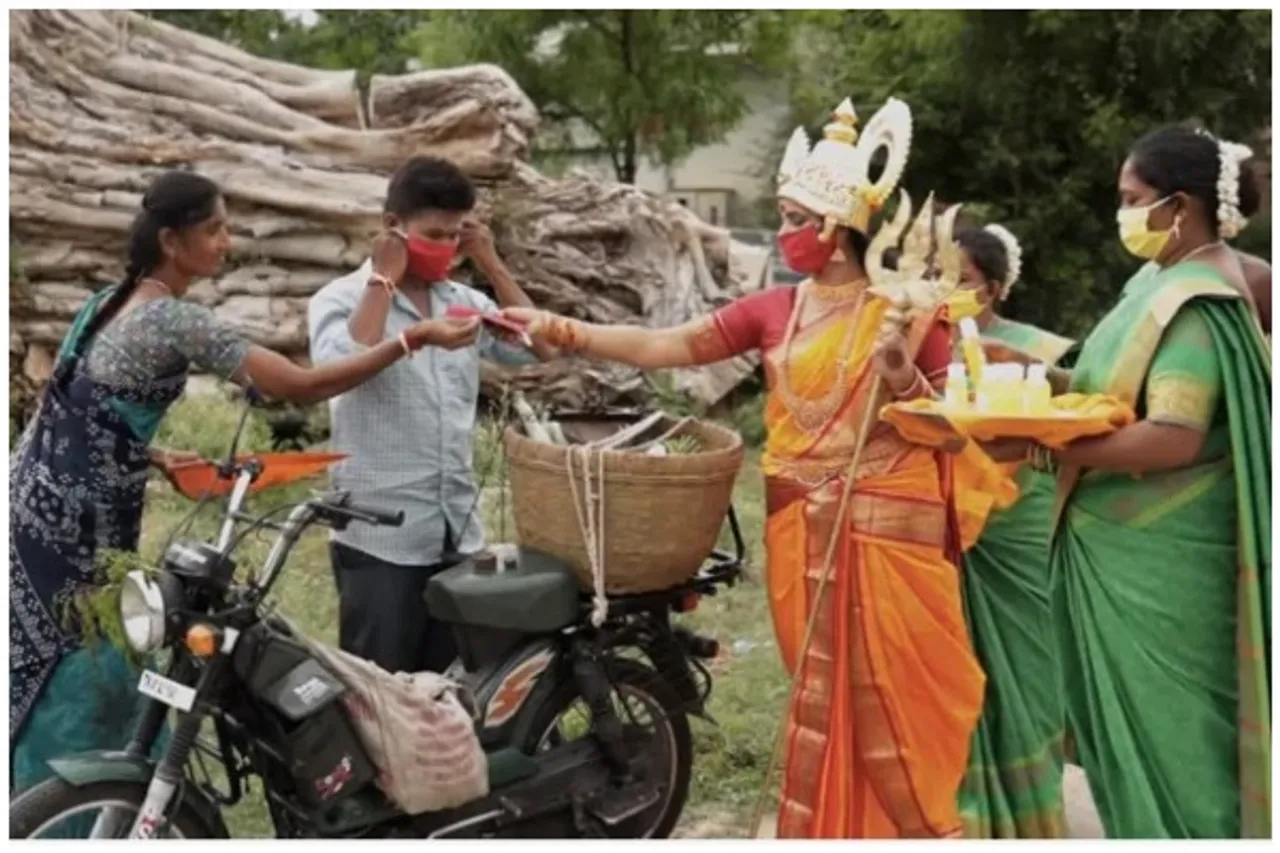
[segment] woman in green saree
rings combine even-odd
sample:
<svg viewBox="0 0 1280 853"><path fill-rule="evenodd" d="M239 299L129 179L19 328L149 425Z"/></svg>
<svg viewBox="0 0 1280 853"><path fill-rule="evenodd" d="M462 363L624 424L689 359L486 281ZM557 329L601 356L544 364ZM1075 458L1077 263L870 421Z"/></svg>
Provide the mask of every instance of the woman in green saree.
<svg viewBox="0 0 1280 853"><path fill-rule="evenodd" d="M1130 252L1149 261L1126 286L1118 303L1086 340L1072 372L1050 371L1074 391L1111 394L1135 406L1139 421L1108 436L1075 442L1056 456L1060 465L1050 566L1055 627L1060 637L1068 724L1110 837L1270 837L1270 359L1238 260L1226 244L1258 204L1257 188L1239 168L1248 150L1179 126L1153 132L1136 143L1120 172L1120 237ZM993 345L990 356L1014 354Z"/></svg>
<svg viewBox="0 0 1280 853"><path fill-rule="evenodd" d="M961 576L967 625L987 679L982 716L973 736L968 767L958 796L961 815L969 838L1054 838L1066 835L1062 793L1064 714L1057 643L1051 622L1048 561L1049 531L1055 489L1053 476L1028 464L1014 464L1010 472L1019 486L1019 501L1006 509L991 512L977 542L966 548ZM964 229L954 235L965 256L960 286L976 297L969 309L985 339L1000 341L1049 364L1057 364L1072 348L1074 342L1036 327L1000 316L998 310L1021 273L1021 250L1013 235L998 225L982 229ZM983 496L958 492L961 503L982 504Z"/></svg>

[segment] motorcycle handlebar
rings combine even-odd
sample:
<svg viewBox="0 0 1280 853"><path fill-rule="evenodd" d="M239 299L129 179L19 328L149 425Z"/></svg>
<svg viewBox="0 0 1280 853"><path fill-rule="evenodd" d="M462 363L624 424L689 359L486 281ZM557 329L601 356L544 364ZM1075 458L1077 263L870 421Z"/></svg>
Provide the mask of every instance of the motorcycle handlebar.
<svg viewBox="0 0 1280 853"><path fill-rule="evenodd" d="M403 524L405 515L403 510L392 512L385 510L353 504L348 504L344 510L353 517L370 524L393 527L398 527Z"/></svg>
<svg viewBox="0 0 1280 853"><path fill-rule="evenodd" d="M400 527L404 521L404 510L398 510L394 512L379 508L361 505L351 501L349 494L340 492L326 497L316 502L316 507L323 514L328 514L350 520L358 521L377 526Z"/></svg>

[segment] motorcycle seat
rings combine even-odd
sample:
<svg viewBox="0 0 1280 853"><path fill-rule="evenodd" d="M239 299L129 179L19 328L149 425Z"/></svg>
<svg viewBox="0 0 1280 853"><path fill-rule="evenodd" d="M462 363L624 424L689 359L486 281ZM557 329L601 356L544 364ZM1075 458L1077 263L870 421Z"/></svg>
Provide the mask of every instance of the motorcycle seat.
<svg viewBox="0 0 1280 853"><path fill-rule="evenodd" d="M576 622L580 613L579 588L576 578L562 562L539 552L522 549L516 562L500 572L478 571L471 559L438 574L428 582L425 597L430 615L443 622L525 633L545 633L557 631Z"/></svg>

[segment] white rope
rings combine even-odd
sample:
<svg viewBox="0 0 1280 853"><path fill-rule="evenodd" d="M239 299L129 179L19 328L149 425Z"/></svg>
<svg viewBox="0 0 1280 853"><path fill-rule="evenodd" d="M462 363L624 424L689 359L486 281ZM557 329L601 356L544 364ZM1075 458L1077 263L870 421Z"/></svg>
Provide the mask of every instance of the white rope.
<svg viewBox="0 0 1280 853"><path fill-rule="evenodd" d="M588 444L569 447L566 462L571 493L580 530L587 553L593 581L593 604L590 621L597 628L603 624L608 614L608 599L605 592L605 532L604 528L605 452L598 450L594 451L598 464L598 494L596 494L591 477L591 464L593 449ZM575 480L574 459L580 456L582 460L582 494L581 501Z"/></svg>

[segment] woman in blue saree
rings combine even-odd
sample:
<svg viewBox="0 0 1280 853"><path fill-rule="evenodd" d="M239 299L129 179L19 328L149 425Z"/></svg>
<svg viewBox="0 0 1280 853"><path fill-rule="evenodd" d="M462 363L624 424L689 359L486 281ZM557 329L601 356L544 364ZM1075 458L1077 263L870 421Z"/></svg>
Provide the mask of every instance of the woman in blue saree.
<svg viewBox="0 0 1280 853"><path fill-rule="evenodd" d="M72 323L39 406L10 460L10 780L12 793L47 779L49 759L90 749L122 749L128 741L136 707L135 678L121 654L102 643L86 649L63 619L68 596L95 581L95 558L104 549L134 550L138 546L148 465L167 463L173 456L148 447L168 407L180 397L191 367L248 385L271 398L316 401L344 393L424 345L463 346L475 336L475 321L430 320L349 358L309 369L298 366L279 354L249 343L217 320L209 309L183 299L194 279L215 275L230 248L226 207L216 184L191 172L170 172L159 177L147 191L131 232L128 269L123 283L93 296ZM375 247L376 269L392 271L406 262L403 243L392 235L381 235Z"/></svg>

